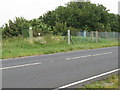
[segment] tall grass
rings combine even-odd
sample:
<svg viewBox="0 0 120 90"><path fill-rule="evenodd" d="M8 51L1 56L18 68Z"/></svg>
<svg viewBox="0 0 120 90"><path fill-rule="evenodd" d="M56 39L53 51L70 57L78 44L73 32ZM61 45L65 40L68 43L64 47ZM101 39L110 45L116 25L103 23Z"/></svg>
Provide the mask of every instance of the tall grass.
<svg viewBox="0 0 120 90"><path fill-rule="evenodd" d="M91 42L90 38L86 38L74 37L72 38L74 42L74 44L69 45L67 44L67 40L65 39L64 41L64 37L60 36L46 36L44 37L39 37L31 39L27 38L18 37L12 38L3 39L2 50L3 48L2 52L2 56L3 54L2 58L12 58L25 56L38 55L54 53L63 52L71 51L76 50L90 49L97 48L106 47L117 46L118 44L117 40L109 40L101 39L100 42L96 43L97 42Z"/></svg>

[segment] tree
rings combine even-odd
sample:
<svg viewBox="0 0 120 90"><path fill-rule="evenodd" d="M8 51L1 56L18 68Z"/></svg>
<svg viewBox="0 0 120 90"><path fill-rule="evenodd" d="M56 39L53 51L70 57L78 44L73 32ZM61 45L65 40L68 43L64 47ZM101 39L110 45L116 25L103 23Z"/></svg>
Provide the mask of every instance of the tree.
<svg viewBox="0 0 120 90"><path fill-rule="evenodd" d="M14 37L22 35L22 30L28 29L29 28L29 24L27 20L25 18L21 17L16 17L14 21L10 20L9 19L8 24L5 24L5 27L3 29L3 37L9 37L16 36Z"/></svg>
<svg viewBox="0 0 120 90"><path fill-rule="evenodd" d="M85 0L77 0L76 2L74 1L69 2L64 6L60 6L55 9L56 10L49 11L42 16L41 16L37 19L33 19L29 21L22 17L16 17L14 21L10 20L9 20L8 24L5 24L5 26L3 29L3 36L6 37L19 36L23 33L20 31L27 29L28 29L29 26L32 26L33 28L34 36L37 36L40 31L41 35L48 34L56 34L65 35L67 31L67 29L77 30L81 30L94 31L98 30L99 31L120 31L120 15L109 13L108 14L109 9L108 11L104 6L100 4L96 5L97 4L93 4L88 0L86 0L86 3Z"/></svg>

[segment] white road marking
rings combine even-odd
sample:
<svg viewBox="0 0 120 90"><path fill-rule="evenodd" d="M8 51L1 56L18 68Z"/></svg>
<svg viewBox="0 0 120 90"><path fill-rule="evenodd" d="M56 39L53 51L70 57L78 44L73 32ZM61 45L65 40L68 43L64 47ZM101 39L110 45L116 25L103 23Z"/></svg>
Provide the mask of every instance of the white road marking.
<svg viewBox="0 0 120 90"><path fill-rule="evenodd" d="M38 62L40 63L34 63L21 65L8 67L0 68L0 70L10 69L23 67L29 66L38 65L42 63L43 62Z"/></svg>
<svg viewBox="0 0 120 90"><path fill-rule="evenodd" d="M79 59L81 57L73 57L75 58L70 58L73 59Z"/></svg>
<svg viewBox="0 0 120 90"><path fill-rule="evenodd" d="M96 55L91 55L94 56L99 56L104 54L94 54Z"/></svg>
<svg viewBox="0 0 120 90"><path fill-rule="evenodd" d="M88 57L92 56L93 55L89 55L85 56L81 56L81 58Z"/></svg>
<svg viewBox="0 0 120 90"><path fill-rule="evenodd" d="M109 54L113 52L109 52L107 53L102 53L105 54Z"/></svg>
<svg viewBox="0 0 120 90"><path fill-rule="evenodd" d="M70 60L72 58L67 58L64 60Z"/></svg>
<svg viewBox="0 0 120 90"><path fill-rule="evenodd" d="M71 59L77 59L81 58L90 57L92 55L87 55L85 56L75 57Z"/></svg>
<svg viewBox="0 0 120 90"><path fill-rule="evenodd" d="M60 89L67 88L71 86L72 86L83 83L84 82L98 78L103 76L108 75L115 72L119 71L120 69L116 69L111 71L98 75L85 79L79 81L66 85L60 87L56 90Z"/></svg>
<svg viewBox="0 0 120 90"><path fill-rule="evenodd" d="M10 69L22 67L29 66L38 65L42 63L43 62L37 62L39 63L34 63L21 65L14 66L8 67L0 68L0 70ZM71 58L66 58L66 60L75 59L83 58L93 56L103 55L112 53L113 52L108 52L106 53L99 54L89 55L83 56ZM54 62L52 59L51 62Z"/></svg>
<svg viewBox="0 0 120 90"><path fill-rule="evenodd" d="M113 52L108 52L106 53L96 54L92 55L88 55L77 57L70 58L66 58L65 60L76 59L85 58L85 57L98 56L107 54L111 54Z"/></svg>
<svg viewBox="0 0 120 90"><path fill-rule="evenodd" d="M108 54L112 53L113 52L106 52L108 53L97 54L91 56L96 56Z"/></svg>

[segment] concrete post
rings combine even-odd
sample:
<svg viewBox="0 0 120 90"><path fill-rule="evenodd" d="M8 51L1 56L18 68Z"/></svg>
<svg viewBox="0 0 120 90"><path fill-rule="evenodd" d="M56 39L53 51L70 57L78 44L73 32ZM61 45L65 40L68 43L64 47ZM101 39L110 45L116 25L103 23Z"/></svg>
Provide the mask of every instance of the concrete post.
<svg viewBox="0 0 120 90"><path fill-rule="evenodd" d="M68 30L68 44L70 44L70 30Z"/></svg>
<svg viewBox="0 0 120 90"><path fill-rule="evenodd" d="M86 31L84 31L84 37L86 37Z"/></svg>
<svg viewBox="0 0 120 90"><path fill-rule="evenodd" d="M92 43L94 39L94 33L95 32L91 31L91 39Z"/></svg>
<svg viewBox="0 0 120 90"><path fill-rule="evenodd" d="M98 30L97 32L96 30L96 42L100 41L99 40Z"/></svg>
<svg viewBox="0 0 120 90"><path fill-rule="evenodd" d="M32 27L29 27L29 38L33 38L33 34Z"/></svg>

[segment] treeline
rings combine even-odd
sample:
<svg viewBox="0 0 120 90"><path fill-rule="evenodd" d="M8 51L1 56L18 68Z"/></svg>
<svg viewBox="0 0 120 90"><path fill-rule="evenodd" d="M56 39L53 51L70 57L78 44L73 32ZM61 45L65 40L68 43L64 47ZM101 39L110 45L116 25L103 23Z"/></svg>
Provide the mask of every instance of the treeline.
<svg viewBox="0 0 120 90"><path fill-rule="evenodd" d="M14 21L9 20L9 22L2 27L1 28L3 33L3 37L7 37L20 36L22 35L22 30L25 30L28 29L31 25L33 29L34 36L37 36L40 31L41 35L47 34L62 35L66 35L68 29L73 30L80 30L95 31L97 30L102 32L103 31L112 31L119 32L120 30L120 15L109 13L108 14L108 10L103 5L99 5L93 4L89 2L69 2L64 6L60 6L54 10L50 11L49 11L42 16L38 17L40 18L29 20L24 19L26 18L20 17L16 17Z"/></svg>

